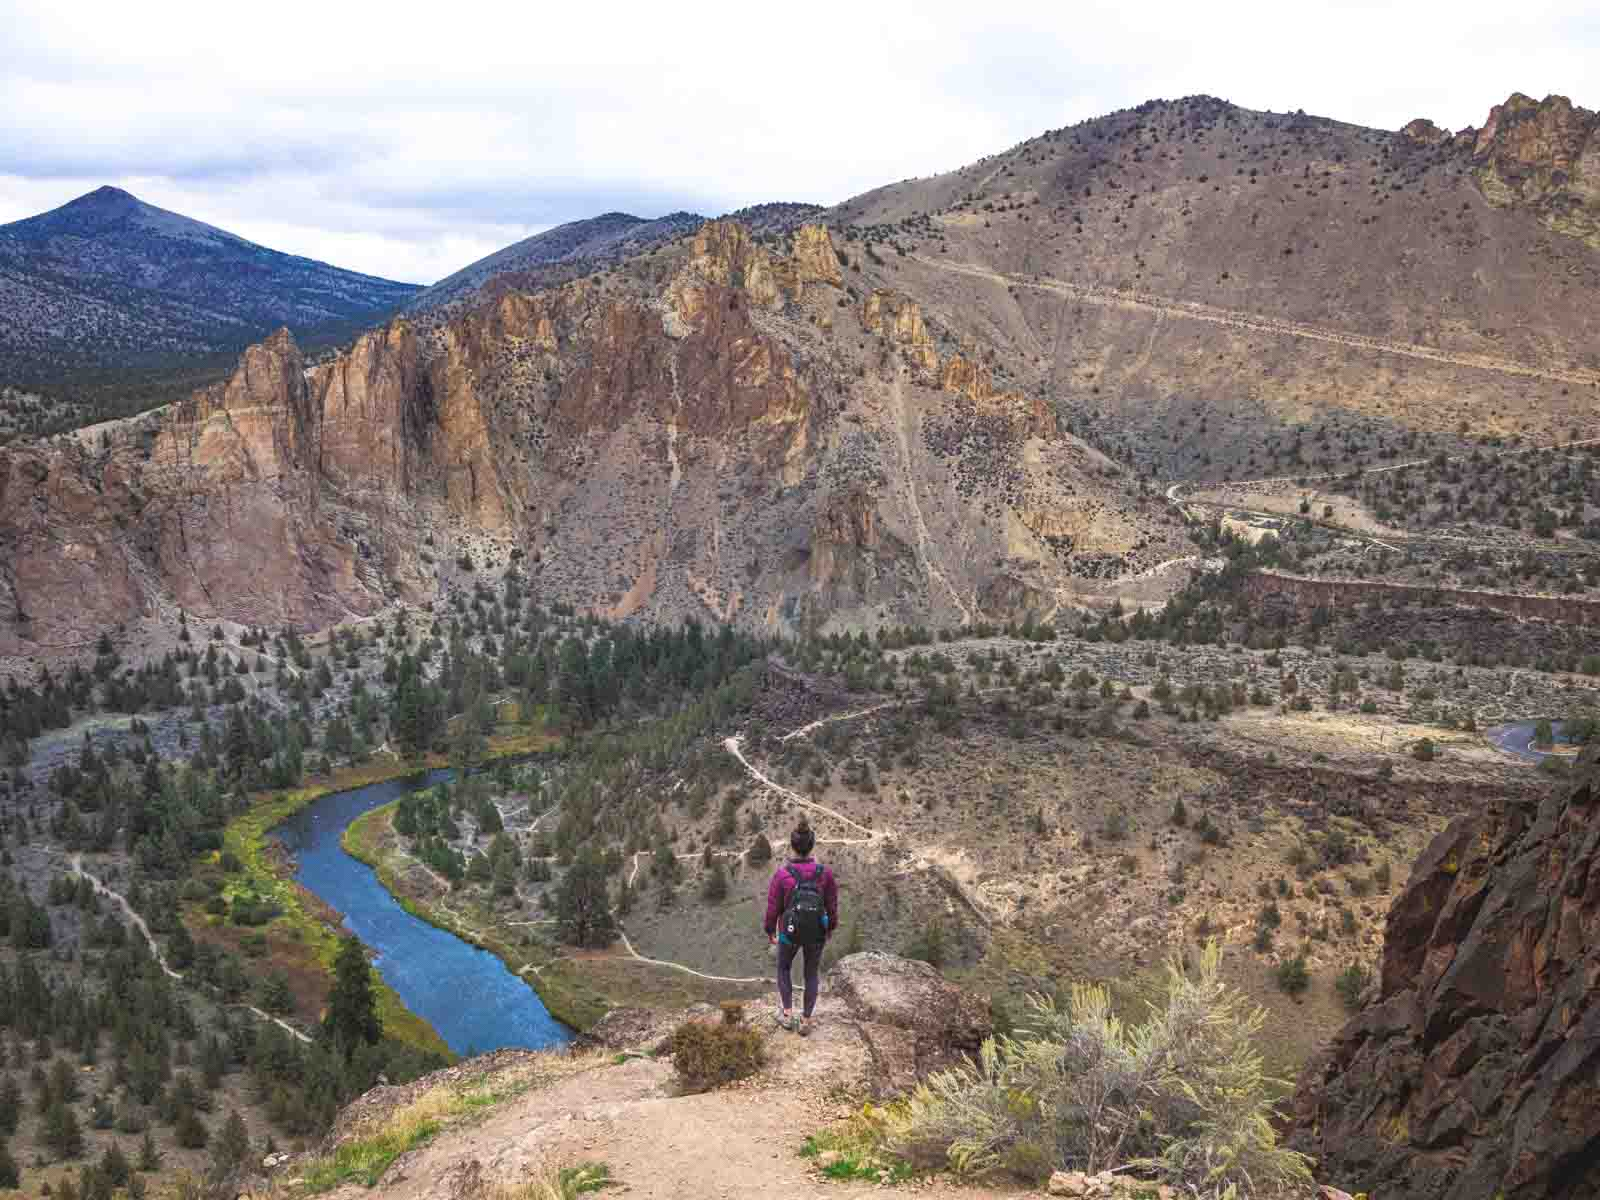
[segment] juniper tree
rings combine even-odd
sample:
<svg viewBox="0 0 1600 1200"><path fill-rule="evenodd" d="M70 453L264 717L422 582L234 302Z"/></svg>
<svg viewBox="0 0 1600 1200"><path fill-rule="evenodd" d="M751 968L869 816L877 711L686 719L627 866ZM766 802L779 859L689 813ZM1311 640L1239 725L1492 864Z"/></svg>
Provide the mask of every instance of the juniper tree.
<svg viewBox="0 0 1600 1200"><path fill-rule="evenodd" d="M324 1021L324 1031L332 1041L343 1047L347 1059L358 1044L378 1042L382 1033L371 976L371 969L361 942L353 936L347 936L342 941L335 965L335 984L329 999L328 1013Z"/></svg>
<svg viewBox="0 0 1600 1200"><path fill-rule="evenodd" d="M610 909L604 864L599 855L592 847L585 847L568 869L557 890L556 911L561 939L573 945L592 948L603 948L615 940L615 924Z"/></svg>

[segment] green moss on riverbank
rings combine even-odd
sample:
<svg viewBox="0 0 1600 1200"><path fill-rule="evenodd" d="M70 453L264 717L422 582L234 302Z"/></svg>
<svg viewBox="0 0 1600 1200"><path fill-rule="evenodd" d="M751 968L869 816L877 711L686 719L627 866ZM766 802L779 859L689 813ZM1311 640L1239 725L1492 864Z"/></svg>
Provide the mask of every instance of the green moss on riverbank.
<svg viewBox="0 0 1600 1200"><path fill-rule="evenodd" d="M282 971L291 981L299 1016L313 1020L331 974L341 932L341 916L291 878L288 863L274 848L267 834L298 811L326 795L410 776L431 768L450 765L439 755L421 761L372 763L337 770L326 780L304 787L264 795L225 827L222 852L234 855L241 868L227 876L222 897L230 907L235 896L249 896L267 902L277 914L262 927L240 926L194 902L184 905L183 918L196 938L225 946L252 959L261 972ZM379 974L373 973L379 1013L386 1034L416 1048L453 1057L440 1035L424 1020L409 1010ZM551 749L559 740L532 726L503 727L490 740L488 761Z"/></svg>

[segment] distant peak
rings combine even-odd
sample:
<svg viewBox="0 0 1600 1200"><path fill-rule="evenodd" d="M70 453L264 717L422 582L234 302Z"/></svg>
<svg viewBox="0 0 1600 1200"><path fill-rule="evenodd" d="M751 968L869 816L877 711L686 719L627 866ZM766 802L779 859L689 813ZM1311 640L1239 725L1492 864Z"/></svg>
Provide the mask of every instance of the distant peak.
<svg viewBox="0 0 1600 1200"><path fill-rule="evenodd" d="M64 207L77 208L95 208L102 209L113 208L124 209L137 206L142 203L137 197L122 189L107 184L77 198Z"/></svg>

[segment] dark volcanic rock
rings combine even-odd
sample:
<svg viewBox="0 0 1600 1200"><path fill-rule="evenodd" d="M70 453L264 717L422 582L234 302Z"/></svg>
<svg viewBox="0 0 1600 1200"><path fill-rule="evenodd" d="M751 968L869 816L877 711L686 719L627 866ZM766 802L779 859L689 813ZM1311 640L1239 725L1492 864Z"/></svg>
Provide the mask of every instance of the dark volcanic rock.
<svg viewBox="0 0 1600 1200"><path fill-rule="evenodd" d="M1429 845L1389 915L1380 994L1303 1073L1296 1099L1296 1143L1320 1160L1319 1174L1378 1195L1447 1200L1581 1200L1600 1195L1600 769L1600 748L1586 751L1573 784L1539 802L1507 801L1480 815L1457 820Z"/></svg>

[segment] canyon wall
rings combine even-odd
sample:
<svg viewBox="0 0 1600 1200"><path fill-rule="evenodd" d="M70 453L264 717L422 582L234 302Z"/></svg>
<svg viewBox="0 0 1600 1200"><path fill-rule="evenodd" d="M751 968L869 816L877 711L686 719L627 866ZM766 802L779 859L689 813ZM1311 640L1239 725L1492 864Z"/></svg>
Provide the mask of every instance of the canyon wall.
<svg viewBox="0 0 1600 1200"><path fill-rule="evenodd" d="M1378 992L1301 1077L1295 1100L1296 1143L1319 1160L1319 1177L1378 1196L1402 1196L1417 1200L1590 1200L1600 1190L1600 747L1586 750L1573 782L1537 799L1507 799L1451 824L1423 853L1389 913Z"/></svg>

